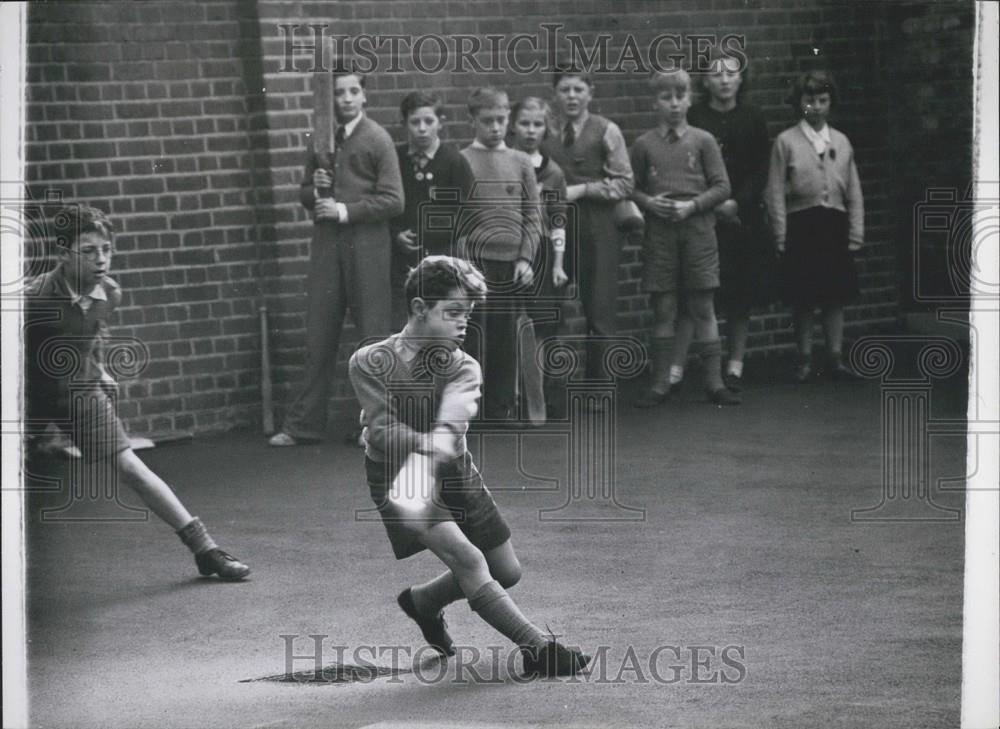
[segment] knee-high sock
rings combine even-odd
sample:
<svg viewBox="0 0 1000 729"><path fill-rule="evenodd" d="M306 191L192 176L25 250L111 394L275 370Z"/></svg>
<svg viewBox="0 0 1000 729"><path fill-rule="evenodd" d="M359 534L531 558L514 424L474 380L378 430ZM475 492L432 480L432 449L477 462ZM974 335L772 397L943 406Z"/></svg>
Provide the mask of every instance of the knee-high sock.
<svg viewBox="0 0 1000 729"><path fill-rule="evenodd" d="M465 597L451 571L447 571L429 581L411 588L411 595L418 612L428 617L433 616L449 604Z"/></svg>
<svg viewBox="0 0 1000 729"><path fill-rule="evenodd" d="M194 517L192 521L176 532L182 541L190 550L193 554L201 554L217 547L217 545L209 534L206 528L198 517Z"/></svg>
<svg viewBox="0 0 1000 729"><path fill-rule="evenodd" d="M721 376L721 363L722 351L720 339L716 339L711 341L697 342L696 346L701 357L703 364L706 388L710 391L716 391L724 387Z"/></svg>
<svg viewBox="0 0 1000 729"><path fill-rule="evenodd" d="M541 630L528 621L504 589L495 581L490 581L482 586L469 600L470 607L487 623L520 647L535 647L540 648L549 642Z"/></svg>
<svg viewBox="0 0 1000 729"><path fill-rule="evenodd" d="M652 389L658 392L667 392L670 388L670 369L675 338L669 337L652 336L650 340L653 365L653 376Z"/></svg>

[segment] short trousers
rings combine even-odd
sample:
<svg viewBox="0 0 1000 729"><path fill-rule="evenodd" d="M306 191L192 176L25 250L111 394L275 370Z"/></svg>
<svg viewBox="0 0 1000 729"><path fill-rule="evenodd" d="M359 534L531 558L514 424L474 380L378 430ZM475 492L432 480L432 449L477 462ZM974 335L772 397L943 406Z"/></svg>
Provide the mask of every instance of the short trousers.
<svg viewBox="0 0 1000 729"><path fill-rule="evenodd" d="M473 545L484 552L494 549L510 539L511 532L473 461L470 453L466 453L440 466L438 474L441 499L450 516ZM408 524L387 497L393 479L400 468L391 463L374 461L366 457L365 462L367 479L371 497L379 512L396 559L404 559L425 549L413 527Z"/></svg>
<svg viewBox="0 0 1000 729"><path fill-rule="evenodd" d="M649 292L670 292L678 290L694 291L716 289L719 285L719 255L715 229L714 215L698 214L678 223L671 222L648 216L643 247L643 265L642 290Z"/></svg>
<svg viewBox="0 0 1000 729"><path fill-rule="evenodd" d="M129 448L129 439L117 414L111 398L99 387L88 387L80 390L71 390L68 396L64 393L47 400L44 395L30 396L27 411L31 429L43 430L47 423L52 423L69 436L80 450L84 460L95 461L113 458L119 453Z"/></svg>

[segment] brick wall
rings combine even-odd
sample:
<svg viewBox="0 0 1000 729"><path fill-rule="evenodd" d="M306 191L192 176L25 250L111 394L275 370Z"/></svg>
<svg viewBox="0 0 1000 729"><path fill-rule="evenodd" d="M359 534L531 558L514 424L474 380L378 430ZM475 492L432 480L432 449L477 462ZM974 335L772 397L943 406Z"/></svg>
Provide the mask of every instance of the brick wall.
<svg viewBox="0 0 1000 729"><path fill-rule="evenodd" d="M120 411L134 432L165 433L215 429L252 421L259 411L259 367L256 304L258 282L254 196L246 74L260 52L252 4L233 3L107 2L32 3L28 10L28 88L27 171L29 195L37 199L56 189L67 200L90 202L112 213L117 228L113 273L126 293L114 327L116 335L136 337L149 346L150 364L139 378L127 383Z"/></svg>
<svg viewBox="0 0 1000 729"><path fill-rule="evenodd" d="M36 195L56 184L72 199L86 198L110 209L122 223L115 266L128 293L117 329L149 342L153 360L150 369L129 387L125 413L134 431L201 431L259 422L256 309L263 299L269 307L277 404L281 405L298 379L304 356L304 285L311 225L296 198L303 151L310 141L312 52L300 52L291 71L286 67L287 24L299 24L294 41L311 43L310 23L328 24L325 34L474 35L528 33L544 40L537 55L521 44L518 62L545 61L544 23L562 23L561 37L577 33L589 47L598 32L610 33L609 58L616 59L630 36L641 50L658 34L743 34L751 64L750 101L764 109L774 135L794 120L783 100L791 76L820 64L836 71L843 93L833 121L855 144L866 199L868 244L862 262L863 299L848 311L848 324L855 332L892 323L898 312L900 176L912 172L899 165L905 149L893 132L910 126L894 112L892 75L905 63L889 53L905 29L882 3L725 1L653 3L630 0L613 5L595 0L314 3L308 0L221 0L197 4L84 2L32 4L29 14L29 180ZM414 87L436 89L447 98L446 140L463 146L471 137L463 103L471 86L487 82L507 88L513 97L551 94L543 75L454 73L451 65L436 73L376 73L368 79L369 114L402 142L397 104ZM629 142L654 123L641 74L599 77L593 109L618 121ZM959 20L948 25L951 69L939 77L930 58L922 84L958 103L950 79L970 68L972 10L968 4L946 3L932 12ZM649 321L646 299L638 293L639 262L634 245L622 257L620 314L623 331L640 334ZM758 353L791 346L788 315L777 307L754 318L750 345ZM971 134L964 120L943 140L937 168L959 157ZM909 28L908 44L929 43L941 30L932 23ZM917 109L946 120L950 104L917 104ZM433 44L426 45L424 61L433 67L437 56ZM489 50L475 56L484 67L491 64ZM398 63L404 69L414 68L408 51ZM379 68L390 68L389 53L380 53ZM337 397L349 394L341 377ZM355 337L348 325L345 346Z"/></svg>

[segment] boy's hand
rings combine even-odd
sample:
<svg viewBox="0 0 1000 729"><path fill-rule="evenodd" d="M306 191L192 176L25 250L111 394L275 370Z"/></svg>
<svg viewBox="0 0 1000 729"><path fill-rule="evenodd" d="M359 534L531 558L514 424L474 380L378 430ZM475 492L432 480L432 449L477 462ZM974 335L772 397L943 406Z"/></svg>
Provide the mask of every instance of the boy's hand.
<svg viewBox="0 0 1000 729"><path fill-rule="evenodd" d="M686 201L675 201L673 204L673 216L671 219L677 222L683 221L696 212L696 206L693 200Z"/></svg>
<svg viewBox="0 0 1000 729"><path fill-rule="evenodd" d="M739 224L740 220L738 216L739 206L735 200L730 198L717 206L714 211L721 220L731 223Z"/></svg>
<svg viewBox="0 0 1000 729"><path fill-rule="evenodd" d="M554 266L552 272L552 281L555 288L560 288L568 282L569 278L562 266Z"/></svg>
<svg viewBox="0 0 1000 729"><path fill-rule="evenodd" d="M519 259L515 262L514 273L514 282L519 285L526 286L530 285L533 281L534 273L530 263L524 259Z"/></svg>
<svg viewBox="0 0 1000 729"><path fill-rule="evenodd" d="M585 182L580 184L570 185L567 188L566 198L568 202L574 202L584 197L586 186Z"/></svg>
<svg viewBox="0 0 1000 729"><path fill-rule="evenodd" d="M315 188L328 188L332 186L332 177L326 169L322 168L317 168L313 174L313 184Z"/></svg>
<svg viewBox="0 0 1000 729"><path fill-rule="evenodd" d="M319 198L316 202L314 209L316 221L325 220L330 220L335 222L339 221L340 217L336 205L336 201L332 198Z"/></svg>
<svg viewBox="0 0 1000 729"><path fill-rule="evenodd" d="M456 434L447 427L439 426L432 431L420 435L420 442L416 450L421 453L431 456L436 464L453 459L458 455L456 445Z"/></svg>
<svg viewBox="0 0 1000 729"><path fill-rule="evenodd" d="M404 252L417 253L421 249L416 239L416 233L410 229L399 232L396 239L397 247Z"/></svg>
<svg viewBox="0 0 1000 729"><path fill-rule="evenodd" d="M673 220L674 208L674 201L665 196L665 194L661 194L648 198L647 203L647 209L655 215L664 219Z"/></svg>

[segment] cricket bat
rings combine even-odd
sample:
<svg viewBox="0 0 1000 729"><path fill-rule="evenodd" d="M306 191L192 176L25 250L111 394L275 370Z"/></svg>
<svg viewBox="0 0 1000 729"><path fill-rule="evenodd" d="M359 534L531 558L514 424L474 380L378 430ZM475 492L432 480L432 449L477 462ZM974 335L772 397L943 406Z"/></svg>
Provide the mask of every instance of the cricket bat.
<svg viewBox="0 0 1000 729"><path fill-rule="evenodd" d="M544 387L543 374L536 358L538 347L532 319L523 313L518 319L517 326L518 336L519 380L528 411L528 420L534 425L544 425L546 421L546 409L544 397Z"/></svg>
<svg viewBox="0 0 1000 729"><path fill-rule="evenodd" d="M262 429L265 435L271 435L275 429L274 422L271 366L267 309L266 305L261 305L259 309L261 349L261 386L262 408Z"/></svg>
<svg viewBox="0 0 1000 729"><path fill-rule="evenodd" d="M337 123L334 108L334 75L328 72L318 71L313 73L313 149L317 166L324 168L332 174L333 157L335 152L335 136Z"/></svg>
<svg viewBox="0 0 1000 729"><path fill-rule="evenodd" d="M428 517L433 507L436 483L434 465L431 457L422 453L414 452L409 455L390 486L388 498L391 503L396 506L405 518L415 520Z"/></svg>

